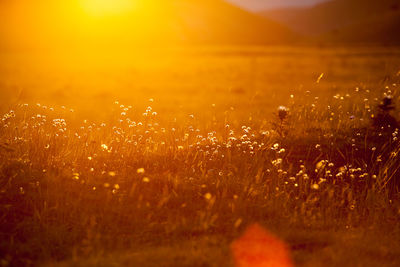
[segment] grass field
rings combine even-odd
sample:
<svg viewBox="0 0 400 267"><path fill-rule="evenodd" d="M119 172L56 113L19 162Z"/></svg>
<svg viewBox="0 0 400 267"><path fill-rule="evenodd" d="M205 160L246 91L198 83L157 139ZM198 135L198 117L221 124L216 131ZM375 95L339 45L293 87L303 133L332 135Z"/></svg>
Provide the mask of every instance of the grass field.
<svg viewBox="0 0 400 267"><path fill-rule="evenodd" d="M181 49L100 55L93 53L67 55L32 53L2 53L0 65L0 108L3 114L0 123L0 265L118 266L234 266L231 245L251 224L258 223L285 242L296 266L400 266L399 132L394 118L398 118L396 110L388 111L382 101L392 101L395 106L399 104L400 52L399 47L352 47L348 48L310 47L255 47L251 48L225 47Z"/></svg>

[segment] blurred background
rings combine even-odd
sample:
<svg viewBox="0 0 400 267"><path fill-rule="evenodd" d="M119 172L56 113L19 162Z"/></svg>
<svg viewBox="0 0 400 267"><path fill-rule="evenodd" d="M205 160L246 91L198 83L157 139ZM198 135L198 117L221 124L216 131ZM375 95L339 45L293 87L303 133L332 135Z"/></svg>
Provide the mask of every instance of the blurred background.
<svg viewBox="0 0 400 267"><path fill-rule="evenodd" d="M36 103L66 105L79 110L88 116L96 116L103 111L96 108L118 100L144 107L146 99L153 98L158 108L165 112L176 112L177 107L184 113L202 110L216 101L221 110L233 107L240 111L257 115L266 113L278 102L284 104L289 95L313 89L321 93L352 88L367 83L372 87L378 87L391 75L397 75L400 68L400 0L228 0L71 0L67 1L33 0L1 0L0 8L0 110L4 111L17 103ZM325 74L323 83L315 83L321 72Z"/></svg>

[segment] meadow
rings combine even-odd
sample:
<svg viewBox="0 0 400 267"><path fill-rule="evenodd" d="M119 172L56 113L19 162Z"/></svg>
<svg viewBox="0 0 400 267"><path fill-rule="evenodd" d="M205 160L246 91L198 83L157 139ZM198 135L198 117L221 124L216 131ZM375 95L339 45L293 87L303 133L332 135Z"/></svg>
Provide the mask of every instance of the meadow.
<svg viewBox="0 0 400 267"><path fill-rule="evenodd" d="M400 69L400 51L398 47L231 47L213 48L203 48L139 51L135 53L75 53L67 54L2 52L0 66L0 223L0 265L92 266L235 266L230 245L253 223L257 223L287 243L295 266L398 266L400 262L400 168L398 130L395 120L399 103Z"/></svg>

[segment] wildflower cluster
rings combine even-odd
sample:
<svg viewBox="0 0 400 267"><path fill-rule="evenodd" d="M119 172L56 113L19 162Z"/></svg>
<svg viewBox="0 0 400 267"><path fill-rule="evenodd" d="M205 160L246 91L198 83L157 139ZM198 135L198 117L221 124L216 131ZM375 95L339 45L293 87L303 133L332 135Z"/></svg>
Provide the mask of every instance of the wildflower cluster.
<svg viewBox="0 0 400 267"><path fill-rule="evenodd" d="M70 115L76 111L63 107L51 107L40 105L20 105L2 116L0 153L1 185L0 199L12 207L26 206L28 210L36 210L31 216L39 216L41 220L49 220L53 210L62 221L79 221L83 233L96 228L105 240L116 233L122 236L137 234L143 225L155 233L169 233L190 227L198 231L209 231L215 229L237 229L254 218L268 218L276 214L305 225L319 225L330 221L350 227L359 221L348 219L381 210L366 204L373 198L379 198L382 203L388 203L398 195L400 145L398 141L399 129L375 128L367 123L374 109L368 100L353 104L350 95L333 95L333 103L323 107L318 98L306 92L304 105L279 106L272 125L264 118L260 121L214 120L212 124L197 121L197 114L188 114L183 121L174 118L160 119L160 115L149 105L144 112L136 111L134 107L116 102L110 120L94 121ZM79 242L95 242L93 234L88 232ZM17 209L8 218L16 218ZM310 118L320 119L320 126Z"/></svg>

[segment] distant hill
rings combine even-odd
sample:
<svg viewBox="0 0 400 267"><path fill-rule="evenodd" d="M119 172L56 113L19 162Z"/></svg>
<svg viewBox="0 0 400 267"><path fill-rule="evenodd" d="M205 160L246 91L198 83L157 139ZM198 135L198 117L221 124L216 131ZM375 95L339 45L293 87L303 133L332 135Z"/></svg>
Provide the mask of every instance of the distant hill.
<svg viewBox="0 0 400 267"><path fill-rule="evenodd" d="M285 43L294 39L294 34L287 28L275 22L267 20L260 16L243 10L240 8L221 0L177 0L173 1L172 10L170 17L172 25L176 28L180 29L183 41L191 43L245 44Z"/></svg>
<svg viewBox="0 0 400 267"><path fill-rule="evenodd" d="M138 44L164 45L175 44L213 45L274 44L288 43L295 39L295 34L287 28L253 13L247 11L221 0L135 0L141 4L142 9L122 17L93 19L89 19L68 1L55 2L48 0L25 0L23 5L14 4L7 7L3 5L1 14L3 18L0 22L1 33L0 40L3 44L8 42L13 46L65 46L72 47L87 44L97 47L107 46L108 47L125 46L129 47Z"/></svg>
<svg viewBox="0 0 400 267"><path fill-rule="evenodd" d="M400 5L400 0L333 0L328 2L319 4L310 8L291 8L262 11L262 15L267 18L283 24L295 31L305 35L326 37L331 41L371 42L379 40L384 40L389 43L398 41L400 33L400 29L398 25Z"/></svg>
<svg viewBox="0 0 400 267"><path fill-rule="evenodd" d="M267 0L269 1L261 0L227 0L225 1L230 2L247 9L249 10L256 11L272 9L287 7L310 6L317 4L318 3L329 1L330 0L300 0L302 1L296 0Z"/></svg>
<svg viewBox="0 0 400 267"><path fill-rule="evenodd" d="M364 43L387 44L400 44L400 11L396 12L389 12L369 18L334 31L328 33L321 36L318 40L322 40L339 43L343 42L350 43Z"/></svg>

